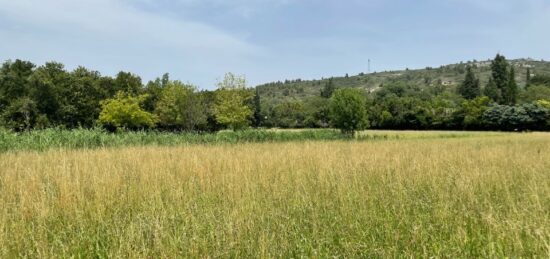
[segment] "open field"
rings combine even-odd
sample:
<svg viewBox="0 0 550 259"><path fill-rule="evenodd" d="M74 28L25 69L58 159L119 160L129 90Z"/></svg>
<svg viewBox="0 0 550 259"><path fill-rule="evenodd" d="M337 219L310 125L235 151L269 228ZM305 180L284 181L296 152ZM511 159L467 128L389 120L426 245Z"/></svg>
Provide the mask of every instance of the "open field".
<svg viewBox="0 0 550 259"><path fill-rule="evenodd" d="M58 258L63 257L145 257L149 258L198 257L457 257L550 257L550 133L532 133L388 132L367 132L369 136L380 135L376 141L353 141L347 140L225 144L220 145L143 146L85 149L56 149L0 153L0 257Z"/></svg>

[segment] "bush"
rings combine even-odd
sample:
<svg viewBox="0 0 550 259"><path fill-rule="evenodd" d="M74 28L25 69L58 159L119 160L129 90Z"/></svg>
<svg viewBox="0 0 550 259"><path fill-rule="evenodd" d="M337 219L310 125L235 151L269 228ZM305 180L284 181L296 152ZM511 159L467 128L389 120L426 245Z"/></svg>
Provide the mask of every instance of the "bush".
<svg viewBox="0 0 550 259"><path fill-rule="evenodd" d="M490 129L514 131L522 130L542 130L547 128L546 123L548 119L549 113L548 109L536 103L529 104L525 104L517 106L499 105L493 105L486 110L483 115L483 120Z"/></svg>

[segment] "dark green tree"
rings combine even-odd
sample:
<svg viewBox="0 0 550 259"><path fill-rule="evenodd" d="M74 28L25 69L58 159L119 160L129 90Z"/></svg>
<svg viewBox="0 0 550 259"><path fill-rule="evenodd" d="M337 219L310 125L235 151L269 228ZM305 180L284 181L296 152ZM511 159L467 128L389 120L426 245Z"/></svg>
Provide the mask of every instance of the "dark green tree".
<svg viewBox="0 0 550 259"><path fill-rule="evenodd" d="M321 91L321 96L325 98L330 98L335 90L335 86L334 85L333 80L334 79L330 78Z"/></svg>
<svg viewBox="0 0 550 259"><path fill-rule="evenodd" d="M515 105L517 101L518 89L518 87L515 78L515 71L513 67L511 67L509 71L508 80L506 87L503 89L502 94L503 100L506 104L511 105Z"/></svg>
<svg viewBox="0 0 550 259"><path fill-rule="evenodd" d="M62 105L60 109L60 115L66 127L70 128L81 127L93 127L101 111L100 102L111 97L109 91L105 87L111 84L102 84L108 81L104 81L99 72L89 70L83 67L79 67L70 73L68 87L61 91L62 101Z"/></svg>
<svg viewBox="0 0 550 259"><path fill-rule="evenodd" d="M117 75L114 82L114 89L115 93L122 91L129 94L130 95L135 96L139 95L143 93L143 87L142 82L140 77L129 72L124 72L120 71Z"/></svg>
<svg viewBox="0 0 550 259"><path fill-rule="evenodd" d="M62 92L69 87L69 73L64 69L64 65L60 63L50 62L36 69L31 78L31 86L30 95L35 102L38 110L52 125L64 125L61 115L61 109L64 105Z"/></svg>
<svg viewBox="0 0 550 259"><path fill-rule="evenodd" d="M30 78L33 72L35 65L30 62L19 60L14 61L16 62L8 61L5 62L0 69L0 111L4 109L9 106L11 102L19 98L27 96L29 94L30 86Z"/></svg>
<svg viewBox="0 0 550 259"><path fill-rule="evenodd" d="M304 100L304 107L305 119L304 123L305 127L314 128L325 128L329 126L329 109L330 99L323 98L319 96L313 96Z"/></svg>
<svg viewBox="0 0 550 259"><path fill-rule="evenodd" d="M492 77L493 81L498 89L500 90L501 94L501 98L493 100L499 103L504 103L506 96L506 88L508 87L509 79L508 67L508 63L505 57L499 54L497 54L491 65Z"/></svg>
<svg viewBox="0 0 550 259"><path fill-rule="evenodd" d="M463 97L466 99L470 100L474 99L480 95L480 92L479 79L476 78L471 66L466 67L466 75L464 80L462 83L458 88L458 93Z"/></svg>
<svg viewBox="0 0 550 259"><path fill-rule="evenodd" d="M1 115L2 117L3 125L17 132L22 131L26 131L30 130L34 128L36 123L39 116L37 108L35 102L28 97L21 97L11 102L9 106L5 109Z"/></svg>

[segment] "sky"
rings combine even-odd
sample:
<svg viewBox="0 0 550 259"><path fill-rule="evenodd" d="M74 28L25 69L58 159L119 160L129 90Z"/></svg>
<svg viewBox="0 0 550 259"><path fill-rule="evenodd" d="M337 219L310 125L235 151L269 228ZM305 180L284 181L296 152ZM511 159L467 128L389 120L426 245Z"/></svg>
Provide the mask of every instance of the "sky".
<svg viewBox="0 0 550 259"><path fill-rule="evenodd" d="M501 53L510 58L530 58L550 60L550 0L122 0L0 0L0 61L22 59L41 65L49 61L63 62L68 70L83 66L111 76L120 71L129 71L141 76L144 82L168 73L172 78L193 84L202 89L212 89L227 71L246 76L250 86L286 79L316 79L368 72L368 60L371 59L371 72L441 65L474 59L485 60Z"/></svg>

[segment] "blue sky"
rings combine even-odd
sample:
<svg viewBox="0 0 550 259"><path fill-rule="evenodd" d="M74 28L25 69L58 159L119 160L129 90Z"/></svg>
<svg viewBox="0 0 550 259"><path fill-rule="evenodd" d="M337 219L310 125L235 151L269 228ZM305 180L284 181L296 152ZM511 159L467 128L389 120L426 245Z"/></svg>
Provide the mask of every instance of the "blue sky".
<svg viewBox="0 0 550 259"><path fill-rule="evenodd" d="M212 89L219 78L226 72L246 75L251 86L266 82L296 78L309 79L367 72L367 59L372 59L372 69L377 71L441 65L466 60L492 58L498 51L510 58L528 57L550 60L550 0L285 0L15 0L0 0L0 60L23 59L39 64L49 61L63 62L69 70L82 65L111 76L122 70L136 73L146 81L168 72L172 78L191 83L205 89Z"/></svg>

